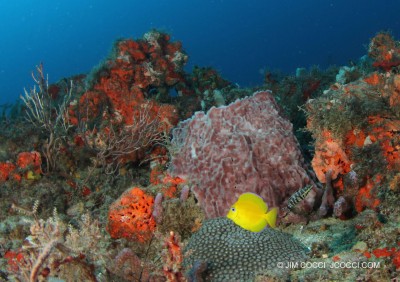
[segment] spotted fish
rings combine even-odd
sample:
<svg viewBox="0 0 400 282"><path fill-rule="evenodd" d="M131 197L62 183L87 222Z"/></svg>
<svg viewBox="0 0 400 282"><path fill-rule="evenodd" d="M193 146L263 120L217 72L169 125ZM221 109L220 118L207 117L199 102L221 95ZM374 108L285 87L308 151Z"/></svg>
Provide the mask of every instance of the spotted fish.
<svg viewBox="0 0 400 282"><path fill-rule="evenodd" d="M313 185L310 184L302 188L297 191L289 198L288 202L287 209L291 211L298 203L305 199L309 192L312 190L313 186Z"/></svg>

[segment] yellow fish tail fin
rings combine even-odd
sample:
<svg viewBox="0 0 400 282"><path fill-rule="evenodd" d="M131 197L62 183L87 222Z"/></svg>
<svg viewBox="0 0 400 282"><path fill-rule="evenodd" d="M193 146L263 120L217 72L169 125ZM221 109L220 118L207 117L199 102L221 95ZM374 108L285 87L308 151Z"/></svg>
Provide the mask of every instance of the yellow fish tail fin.
<svg viewBox="0 0 400 282"><path fill-rule="evenodd" d="M272 208L271 210L264 215L264 219L265 218L267 222L270 227L275 228L276 226L276 222L278 211L278 209L276 208Z"/></svg>

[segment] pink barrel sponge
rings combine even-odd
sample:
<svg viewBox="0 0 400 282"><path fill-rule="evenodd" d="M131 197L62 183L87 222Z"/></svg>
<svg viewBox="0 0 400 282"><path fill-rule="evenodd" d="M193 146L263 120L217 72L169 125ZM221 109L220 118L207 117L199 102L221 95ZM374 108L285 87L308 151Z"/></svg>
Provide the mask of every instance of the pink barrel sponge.
<svg viewBox="0 0 400 282"><path fill-rule="evenodd" d="M269 90L255 93L250 97L239 100L227 106L212 108L206 113L198 112L190 119L181 122L173 132L172 144L175 148L171 161L170 173L185 179L191 184L192 190L209 219L226 215L230 207L243 192L252 192L258 194L265 200L269 207L282 207L287 199L298 189L308 184L313 183L305 168L298 143L292 131L292 124L281 115L280 109Z"/></svg>

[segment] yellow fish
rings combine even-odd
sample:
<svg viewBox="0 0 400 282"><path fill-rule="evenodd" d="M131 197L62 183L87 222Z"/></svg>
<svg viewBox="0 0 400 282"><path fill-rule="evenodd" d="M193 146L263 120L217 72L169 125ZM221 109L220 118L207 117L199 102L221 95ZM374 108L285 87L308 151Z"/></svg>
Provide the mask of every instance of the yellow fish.
<svg viewBox="0 0 400 282"><path fill-rule="evenodd" d="M251 193L245 193L239 196L237 201L230 209L226 217L237 223L236 224L245 229L254 232L258 232L264 229L268 225L273 228L275 228L278 209L273 207L268 213L268 209L267 205L262 198L255 194Z"/></svg>

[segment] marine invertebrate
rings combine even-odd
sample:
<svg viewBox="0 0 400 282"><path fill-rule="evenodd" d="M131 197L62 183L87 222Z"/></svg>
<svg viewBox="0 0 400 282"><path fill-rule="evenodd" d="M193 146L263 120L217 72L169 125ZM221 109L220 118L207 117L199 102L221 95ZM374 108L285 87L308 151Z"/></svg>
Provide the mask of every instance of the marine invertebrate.
<svg viewBox="0 0 400 282"><path fill-rule="evenodd" d="M188 199L190 191L190 187L188 185L184 185L186 186L183 186L181 191L180 198L179 198L181 202L185 202Z"/></svg>
<svg viewBox="0 0 400 282"><path fill-rule="evenodd" d="M389 183L389 187L392 191L397 192L399 192L400 190L400 172L396 174Z"/></svg>
<svg viewBox="0 0 400 282"><path fill-rule="evenodd" d="M137 187L134 187L124 192L109 208L107 230L112 238L125 238L143 243L150 240L156 227L156 223L152 215L154 200L153 196L147 194L141 189Z"/></svg>
<svg viewBox="0 0 400 282"><path fill-rule="evenodd" d="M209 67L201 67L195 66L191 75L190 81L194 88L201 93L205 93L207 90L211 92L217 89L222 89L230 85L231 83L223 78L221 76L216 70Z"/></svg>
<svg viewBox="0 0 400 282"><path fill-rule="evenodd" d="M351 209L351 206L346 199L342 196L340 196L336 202L334 204L333 210L333 214L337 217L343 219L347 218L347 216L346 216Z"/></svg>
<svg viewBox="0 0 400 282"><path fill-rule="evenodd" d="M155 270L151 268L151 265L144 260L140 258L129 248L123 248L115 257L107 268L111 273L115 274L118 278L122 278L128 281L149 281L150 278L155 278L154 275Z"/></svg>
<svg viewBox="0 0 400 282"><path fill-rule="evenodd" d="M329 131L324 131L321 135L322 137L317 140L316 147L321 149L316 150L314 157L312 161L312 165L318 179L322 183L326 183L326 174L329 170L331 177L334 181L340 174L345 174L349 172L351 163L345 152L342 148L340 141L334 139Z"/></svg>
<svg viewBox="0 0 400 282"><path fill-rule="evenodd" d="M47 139L43 145L42 153L46 160L46 168L47 172L54 170L56 167L60 147L65 139L67 139L68 133L71 126L68 116L69 113L68 108L70 100L72 96L73 86L73 81L71 80L69 85L66 86L65 92L60 103L55 103L51 93L49 93L49 82L44 73L43 66L41 63L40 65L36 67L36 73L32 72L32 77L36 85L30 91L24 90L25 95L20 97L27 108L26 115L27 120L37 128L41 130L47 135Z"/></svg>
<svg viewBox="0 0 400 282"><path fill-rule="evenodd" d="M335 191L335 199L342 197L336 204L336 213L341 218L345 218L344 214L351 215L350 210L360 212L367 208L376 209L381 205L384 198L385 187L393 187L393 181L400 166L399 136L400 128L400 109L398 99L400 91L400 75L388 72L384 74L376 71L345 85L336 85L325 91L320 98L309 101L305 107L308 117L307 127L315 139L315 153L312 164L318 178L323 183L327 182L325 175L327 171L332 171L332 184ZM386 71L390 69L397 60L393 58L399 55L399 43L394 41L388 34L378 34L371 42L369 55L376 60L374 65Z"/></svg>
<svg viewBox="0 0 400 282"><path fill-rule="evenodd" d="M179 185L186 182L185 180L179 177L173 177L168 174L166 174L162 180L162 186L161 190L162 190L164 196L168 198L175 198L177 195L178 189L178 185Z"/></svg>
<svg viewBox="0 0 400 282"><path fill-rule="evenodd" d="M386 259L386 262L391 261L391 262L396 270L396 271L400 269L400 250L398 247L400 244L399 242L396 247L390 247L392 248L386 247L373 249L371 252L367 251L364 252L364 255L369 258L372 256L371 253L377 258L389 258L390 260Z"/></svg>
<svg viewBox="0 0 400 282"><path fill-rule="evenodd" d="M394 40L394 38L388 33L381 32L376 35L371 41L369 45L368 56L374 60L373 66L388 71L393 67L400 65L400 43Z"/></svg>
<svg viewBox="0 0 400 282"><path fill-rule="evenodd" d="M322 196L321 205L318 211L318 215L322 217L328 214L328 213L333 207L334 203L334 199L332 183L332 172L330 169L325 175L326 184L324 192Z"/></svg>
<svg viewBox="0 0 400 282"><path fill-rule="evenodd" d="M0 183L12 179L18 181L20 181L23 176L26 179L39 179L42 172L41 166L42 164L41 154L35 150L31 152L22 152L17 155L17 159L15 164L11 162L6 162L0 163Z"/></svg>
<svg viewBox="0 0 400 282"><path fill-rule="evenodd" d="M12 260L13 268L8 278L18 281L28 281L32 282L44 280L51 277L58 277L61 279L69 279L79 281L97 281L95 274L95 266L99 266L104 267L104 259L99 249L101 238L99 225L97 221L91 219L89 215L85 214L79 222L79 229L75 229L71 226L67 227L65 223L61 221L55 209L52 217L46 220L36 218L32 220L30 231L30 235L24 243L24 248L21 248ZM29 216L36 215L37 205L36 202Z"/></svg>
<svg viewBox="0 0 400 282"><path fill-rule="evenodd" d="M25 177L28 178L35 178L42 173L41 167L42 161L40 153L35 151L31 151L33 152L22 152L18 154L16 163L19 169L21 169L24 173L25 171Z"/></svg>
<svg viewBox="0 0 400 282"><path fill-rule="evenodd" d="M392 261L396 268L396 270L399 270L400 268L400 250L399 250L393 254L393 258Z"/></svg>
<svg viewBox="0 0 400 282"><path fill-rule="evenodd" d="M369 84L372 85L378 85L381 81L380 75L377 73L375 72L370 75L364 78L364 81Z"/></svg>
<svg viewBox="0 0 400 282"><path fill-rule="evenodd" d="M99 90L104 91L111 99L112 103L118 111L123 112L122 115L130 119L129 107L125 107L118 101L122 99L126 100L131 106L144 98L148 95L151 88L156 89L164 93L163 88L167 89L177 84L184 81L184 76L183 67L187 60L187 56L182 50L182 45L178 42L170 42L170 35L154 30L145 34L142 39L135 40L127 39L117 41L113 50L107 62L104 67L109 73L108 78L105 74L98 73L101 77L95 75L93 88ZM133 95L137 99L125 99Z"/></svg>
<svg viewBox="0 0 400 282"><path fill-rule="evenodd" d="M380 202L381 201L377 198L377 194L374 188L378 185L376 185L376 181L372 181L371 179L368 179L366 185L362 187L360 187L357 196L355 200L355 208L357 212L362 212L365 208L369 208L374 209L379 206Z"/></svg>
<svg viewBox="0 0 400 282"><path fill-rule="evenodd" d="M152 215L155 220L157 224L161 223L163 214L163 208L162 203L163 199L163 195L162 193L158 193L155 198L154 202L154 206L153 210Z"/></svg>
<svg viewBox="0 0 400 282"><path fill-rule="evenodd" d="M175 234L179 234L182 240L189 238L195 231L199 229L204 219L204 214L195 199L192 193L184 202L177 198L171 199L166 198L162 203L163 214L162 219L157 225L157 231L162 234L171 232L172 230ZM155 205L154 210L157 208Z"/></svg>
<svg viewBox="0 0 400 282"><path fill-rule="evenodd" d="M372 253L373 253L375 257L379 258L384 257L388 257L392 255L395 251L395 248L388 249L387 247L383 248L378 248L373 250Z"/></svg>
<svg viewBox="0 0 400 282"><path fill-rule="evenodd" d="M163 260L163 273L167 280L168 281L180 282L187 281L184 276L183 266L182 268L183 259L182 248L183 250L182 244L178 235L171 231L164 241L164 248L162 256Z"/></svg>
<svg viewBox="0 0 400 282"><path fill-rule="evenodd" d="M346 84L351 82L357 79L361 76L359 69L354 66L350 67L346 66L344 66L340 68L338 73L336 76L336 82L342 84Z"/></svg>
<svg viewBox="0 0 400 282"><path fill-rule="evenodd" d="M257 274L269 269L276 268L278 263L300 262L306 260L306 251L305 247L291 236L271 228L267 228L260 232L256 233L248 231L236 225L230 220L226 218L218 218L205 221L200 230L191 237L188 244L185 248L184 266L189 269L202 262L207 264L207 268L203 274L205 280L220 281L232 281L239 280L243 281L252 280Z"/></svg>
<svg viewBox="0 0 400 282"><path fill-rule="evenodd" d="M280 115L280 109L274 100L271 93L267 91L256 92L252 97L239 100L225 107L213 108L206 113L198 111L192 118L182 122L173 131L172 146L177 149L172 153L170 173L189 181L192 190L206 214L208 218L226 215L231 204L244 192L252 192L261 196L270 207L279 207L292 194L300 187L313 183L304 166L299 146L292 132L292 125Z"/></svg>
<svg viewBox="0 0 400 282"><path fill-rule="evenodd" d="M132 124L116 126L112 125L104 128L100 131L92 130L92 136L88 135L84 135L86 144L96 152L96 160L98 165L102 166L107 173L113 173L119 169L121 165L130 161L137 161L143 159L146 150L153 146L165 144L166 133L168 132L171 125L164 122L164 118L160 114L152 112L152 106L148 103L144 103L140 109L133 118Z"/></svg>
<svg viewBox="0 0 400 282"><path fill-rule="evenodd" d="M9 180L16 168L15 164L14 164L10 162L4 162L0 163L0 182L4 182L8 180Z"/></svg>
<svg viewBox="0 0 400 282"><path fill-rule="evenodd" d="M93 70L87 77L87 90L69 106L68 112L71 123L77 126L80 137L91 152L95 152L96 165L104 166L107 173L115 173L123 164L148 160L147 150L152 146L163 145L163 139L178 122L178 109L171 104L164 104L160 101L166 101L170 90L179 82L184 83L184 74L183 67L186 61L187 57L182 50L182 46L176 42L170 42L170 37L166 34L154 30L146 34L143 38L135 40L129 39L123 39L116 42L112 51L102 66Z"/></svg>
<svg viewBox="0 0 400 282"><path fill-rule="evenodd" d="M21 96L21 98L25 104L28 110L27 113L27 119L39 128L43 129L50 133L54 133L55 130L66 129L68 128L67 112L66 112L68 103L72 92L72 81L66 97L64 103L62 103L58 109L54 104L51 95L49 92L49 84L47 79L45 76L42 63L38 66L36 66L36 73L32 72L32 78L37 85L28 92L25 88L25 96Z"/></svg>
<svg viewBox="0 0 400 282"><path fill-rule="evenodd" d="M74 103L70 104L68 111L70 123L77 126L81 123L90 123L95 119L100 117L100 116L109 105L108 104L107 98L103 92L97 91L86 91L79 99L76 105ZM75 111L75 106L78 108Z"/></svg>
<svg viewBox="0 0 400 282"><path fill-rule="evenodd" d="M24 257L23 253L21 252L9 250L5 252L4 257L7 261L9 271L14 272L18 272L19 270L19 265L23 263Z"/></svg>

